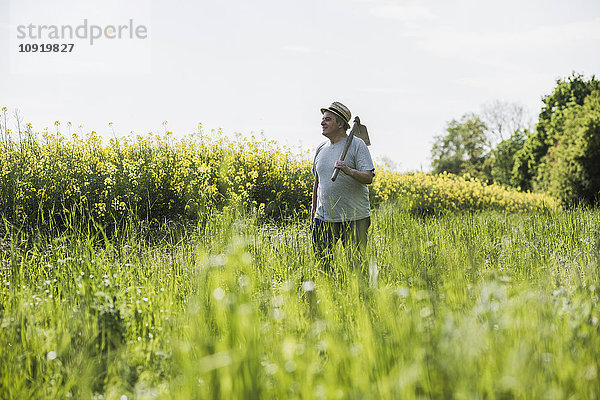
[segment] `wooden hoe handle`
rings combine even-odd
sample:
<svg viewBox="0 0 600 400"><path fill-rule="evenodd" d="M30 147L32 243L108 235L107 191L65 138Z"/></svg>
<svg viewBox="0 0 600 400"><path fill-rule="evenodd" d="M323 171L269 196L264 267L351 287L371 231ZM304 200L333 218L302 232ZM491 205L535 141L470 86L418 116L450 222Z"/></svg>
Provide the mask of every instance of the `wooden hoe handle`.
<svg viewBox="0 0 600 400"><path fill-rule="evenodd" d="M360 123L359 117L355 117L353 127L348 137L346 142L339 160L344 161L346 155L350 145L353 139L355 131L359 129L358 127ZM335 181L340 171L340 169L338 168L334 168L334 171L331 178L332 181Z"/></svg>

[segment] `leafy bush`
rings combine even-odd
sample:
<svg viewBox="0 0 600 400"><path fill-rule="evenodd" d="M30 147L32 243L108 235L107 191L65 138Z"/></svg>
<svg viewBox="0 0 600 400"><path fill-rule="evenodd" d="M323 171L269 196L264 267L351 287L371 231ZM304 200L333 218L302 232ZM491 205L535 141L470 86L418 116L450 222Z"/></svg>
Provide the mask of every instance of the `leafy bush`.
<svg viewBox="0 0 600 400"><path fill-rule="evenodd" d="M550 149L548 158L549 170L549 191L567 205L573 205L581 202L587 204L597 204L599 200L600 184L600 91L595 91L586 98L582 106L575 104L565 111L565 121L564 133L559 136L557 144Z"/></svg>
<svg viewBox="0 0 600 400"><path fill-rule="evenodd" d="M489 145L489 139L486 135L486 125L477 115L470 113L462 116L460 120L453 120L448 123L445 135L436 136L431 152L433 172L438 173L446 172L456 174L463 174L467 173L481 178L485 178L489 176L489 171L486 171L485 162L488 157Z"/></svg>
<svg viewBox="0 0 600 400"><path fill-rule="evenodd" d="M169 134L140 136L130 139L112 139L105 145L93 131L84 138L74 135L68 139L59 134L44 134L41 139L31 138L19 141L5 140L0 147L0 210L5 218L12 222L37 227L56 223L73 225L73 220L95 221L105 226L116 226L132 216L151 222L202 217L229 204L256 210L264 218L275 219L309 215L313 180L310 158L307 154L299 156L273 142L251 138L228 139L220 135L193 134L177 141ZM535 209L555 204L545 196L520 193L495 185L489 186L475 179L457 177L446 173L438 175L416 174L403 175L379 169L370 190L372 202L375 206L391 198L402 198L411 210L418 212L465 210L504 209L511 211Z"/></svg>
<svg viewBox="0 0 600 400"><path fill-rule="evenodd" d="M547 191L548 187L551 163L548 157L549 149L557 144L559 138L563 136L566 123L566 111L574 105L583 105L586 97L594 91L600 90L600 81L593 75L587 81L582 74L574 73L566 79L558 79L553 92L542 99L544 105L538 117L538 121L535 132L530 133L525 141L522 149L516 153L512 182L523 190Z"/></svg>
<svg viewBox="0 0 600 400"><path fill-rule="evenodd" d="M489 161L491 173L491 177L494 183L496 183L508 186L513 186L514 183L512 173L514 166L516 153L523 148L523 145L528 131L519 131L517 130L507 139L501 141L495 148L491 150L491 157L486 161Z"/></svg>
<svg viewBox="0 0 600 400"><path fill-rule="evenodd" d="M132 140L112 138L106 147L92 131L85 139L74 135L69 140L60 135L44 135L43 140L6 141L0 151L0 173L2 177L0 209L9 220L34 225L66 220L74 215L90 217L102 224L115 224L132 214L142 219L158 221L183 217L195 218L214 208L219 209L230 203L256 207L268 217L280 218L294 212L305 212L309 207L312 178L308 161L296 159L290 151L278 147L272 142L260 141L253 137L247 140L230 140L220 136L192 135L175 142L170 135L138 137Z"/></svg>
<svg viewBox="0 0 600 400"><path fill-rule="evenodd" d="M545 195L519 192L496 184L489 185L475 178L444 173L438 175L421 173L416 173L401 175L386 171L379 173L373 185L373 203L378 204L389 199L402 199L404 206L414 213L426 214L450 211L498 210L515 211L522 211L539 210L557 207L557 200Z"/></svg>

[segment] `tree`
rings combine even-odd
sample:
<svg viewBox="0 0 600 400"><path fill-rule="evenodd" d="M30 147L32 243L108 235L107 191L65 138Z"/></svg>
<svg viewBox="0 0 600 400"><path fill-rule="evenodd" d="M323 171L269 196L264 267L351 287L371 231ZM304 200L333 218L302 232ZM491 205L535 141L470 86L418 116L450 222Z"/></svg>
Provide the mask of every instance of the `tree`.
<svg viewBox="0 0 600 400"><path fill-rule="evenodd" d="M583 105L573 104L563 111L564 127L554 146L550 148L546 163L549 170L549 192L560 199L567 205L574 205L581 202L587 204L598 205L600 192L600 90L593 92L586 97Z"/></svg>
<svg viewBox="0 0 600 400"><path fill-rule="evenodd" d="M562 135L565 124L564 111L573 105L583 105L585 99L592 91L600 89L600 82L593 76L587 82L581 74L574 73L565 80L559 79L553 92L542 99L544 105L539 115L535 132L528 136L521 150L516 154L513 172L513 182L523 190L543 190L547 189L549 171L546 157L550 148L557 143L557 138Z"/></svg>
<svg viewBox="0 0 600 400"><path fill-rule="evenodd" d="M482 106L481 118L487 127L487 133L492 149L486 162L486 166L494 183L499 183L508 186L513 186L512 172L514 167L515 154L523 147L524 141L527 136L527 132L531 131L533 127L532 119L525 107L518 103L496 100Z"/></svg>
<svg viewBox="0 0 600 400"><path fill-rule="evenodd" d="M491 151L490 164L490 172L493 182L509 186L513 186L512 174L515 156L518 151L520 151L523 146L527 133L527 131L516 130L510 137L502 141Z"/></svg>
<svg viewBox="0 0 600 400"><path fill-rule="evenodd" d="M448 123L445 135L436 136L431 152L433 172L437 173L446 172L457 174L463 174L468 173L476 177L483 179L488 179L490 175L485 172L484 164L490 150L489 140L486 134L486 126L478 116L472 113L469 113L462 116L459 121L453 120Z"/></svg>
<svg viewBox="0 0 600 400"><path fill-rule="evenodd" d="M531 118L525 107L518 103L496 100L482 106L481 118L487 128L487 133L492 144L498 143L509 139L516 132L531 131L533 127Z"/></svg>

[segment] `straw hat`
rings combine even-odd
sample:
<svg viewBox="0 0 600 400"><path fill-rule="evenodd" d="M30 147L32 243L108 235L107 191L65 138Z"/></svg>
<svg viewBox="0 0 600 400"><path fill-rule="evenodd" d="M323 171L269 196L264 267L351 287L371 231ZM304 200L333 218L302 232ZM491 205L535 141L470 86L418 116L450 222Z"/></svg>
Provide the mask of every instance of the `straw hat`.
<svg viewBox="0 0 600 400"><path fill-rule="evenodd" d="M331 104L328 108L321 108L321 113L328 111L333 113L342 118L345 123L345 127L348 128L349 126L349 122L351 118L351 112L346 106L341 103L336 101Z"/></svg>

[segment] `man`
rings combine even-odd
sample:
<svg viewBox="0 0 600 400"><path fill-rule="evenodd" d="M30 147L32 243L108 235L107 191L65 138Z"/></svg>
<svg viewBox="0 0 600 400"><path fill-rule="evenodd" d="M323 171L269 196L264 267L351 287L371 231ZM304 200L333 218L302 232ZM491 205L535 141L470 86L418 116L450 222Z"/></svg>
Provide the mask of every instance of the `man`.
<svg viewBox="0 0 600 400"><path fill-rule="evenodd" d="M374 175L374 167L369 150L363 140L357 137L353 138L344 161L339 160L348 137L346 132L352 115L346 106L338 102L334 102L327 108L322 108L322 133L328 140L318 146L314 160L312 171L315 178L313 189L311 218L312 222L312 240L313 248L319 259L330 265L333 247L337 241L341 239L344 247L357 252L361 263L365 258L365 252L367 241L367 232L370 225L370 209L368 184L372 182ZM340 172L336 180L330 180L335 168L339 168Z"/></svg>

